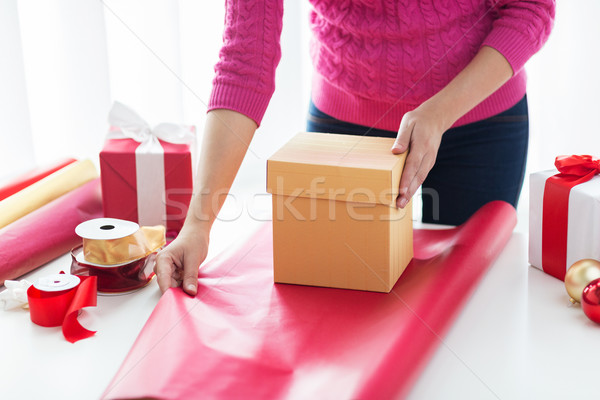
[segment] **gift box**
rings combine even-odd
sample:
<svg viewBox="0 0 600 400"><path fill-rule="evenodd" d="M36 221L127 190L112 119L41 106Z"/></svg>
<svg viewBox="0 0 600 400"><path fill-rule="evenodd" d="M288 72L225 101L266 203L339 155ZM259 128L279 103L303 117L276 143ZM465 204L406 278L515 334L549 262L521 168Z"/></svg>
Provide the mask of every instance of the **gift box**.
<svg viewBox="0 0 600 400"><path fill-rule="evenodd" d="M588 258L600 260L600 224L597 223L600 217L600 176L595 176L600 170L600 161L591 156L558 156L555 162L557 170L541 171L530 175L529 249L529 261L531 265L559 279L564 280L567 269L577 261Z"/></svg>
<svg viewBox="0 0 600 400"><path fill-rule="evenodd" d="M273 253L275 282L385 292L389 292L413 257L412 202L402 210L396 207L399 183L406 155L395 155L390 152L394 139L318 133L299 133L267 160L267 191L272 194L273 212Z"/></svg>
<svg viewBox="0 0 600 400"><path fill-rule="evenodd" d="M134 112L120 103L115 103L109 115L110 129L104 147L100 154L100 163L104 216L132 221L145 225L165 225L169 237L179 232L184 222L192 195L195 142L195 128L171 124L161 124L152 129Z"/></svg>

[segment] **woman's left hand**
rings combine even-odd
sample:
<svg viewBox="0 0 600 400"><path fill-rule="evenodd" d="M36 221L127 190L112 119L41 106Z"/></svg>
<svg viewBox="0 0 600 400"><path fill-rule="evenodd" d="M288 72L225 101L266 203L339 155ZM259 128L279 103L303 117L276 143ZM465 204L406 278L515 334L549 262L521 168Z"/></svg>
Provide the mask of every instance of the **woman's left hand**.
<svg viewBox="0 0 600 400"><path fill-rule="evenodd" d="M392 149L393 154L399 154L409 150L400 182L399 193L396 203L398 207L404 208L408 203L419 187L425 180L435 163L442 136L447 128L442 117L439 109L426 102L417 108L405 114L402 119L397 137Z"/></svg>
<svg viewBox="0 0 600 400"><path fill-rule="evenodd" d="M482 46L471 62L441 90L414 110L405 114L401 122L397 138L391 151L396 154L402 153L409 150L400 183L397 206L403 208L410 200L418 188L424 181L434 165L441 140L442 134L454 124L457 120L499 88L513 75L512 66L500 52L489 46Z"/></svg>

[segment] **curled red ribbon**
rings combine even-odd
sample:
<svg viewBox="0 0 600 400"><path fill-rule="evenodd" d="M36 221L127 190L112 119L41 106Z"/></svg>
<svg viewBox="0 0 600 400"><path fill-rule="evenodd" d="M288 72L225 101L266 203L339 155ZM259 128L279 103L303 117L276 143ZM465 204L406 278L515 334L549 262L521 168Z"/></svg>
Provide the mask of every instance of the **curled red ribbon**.
<svg viewBox="0 0 600 400"><path fill-rule="evenodd" d="M99 292L110 293L119 293L126 292L138 289L148 284L154 276L153 268L155 263L156 251L147 256L128 263L111 266L101 266L83 263L78 261L77 257L83 250L83 246L78 246L71 250L72 261L71 268L71 274L79 276L93 277L97 278L97 288Z"/></svg>
<svg viewBox="0 0 600 400"><path fill-rule="evenodd" d="M568 156L565 155L561 156L557 156L555 160L555 166L562 175L573 175L578 177L587 178L585 181L589 180L596 174L600 173L600 160L590 155L574 155Z"/></svg>
<svg viewBox="0 0 600 400"><path fill-rule="evenodd" d="M96 306L97 298L96 281L97 277L78 276L81 281L77 286L70 289L56 292L48 292L37 289L34 285L30 286L27 292L31 320L38 325L46 327L53 327L62 325L62 329L65 339L72 343L91 336L96 332L88 330L81 325L77 319L78 313L82 308L90 306Z"/></svg>
<svg viewBox="0 0 600 400"><path fill-rule="evenodd" d="M600 160L590 155L576 155L566 156L556 156L555 165L559 173L547 179L544 190L543 205L542 238L542 266L544 271L557 278L563 280L568 266L566 265L567 255L568 215L568 207L570 191L575 186L588 181L592 179L594 175L600 173Z"/></svg>

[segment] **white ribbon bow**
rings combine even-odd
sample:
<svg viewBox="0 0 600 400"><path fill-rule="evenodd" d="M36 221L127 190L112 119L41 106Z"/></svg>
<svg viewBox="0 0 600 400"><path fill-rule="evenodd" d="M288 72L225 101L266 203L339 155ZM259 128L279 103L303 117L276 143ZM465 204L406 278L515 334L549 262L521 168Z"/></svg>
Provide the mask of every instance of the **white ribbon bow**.
<svg viewBox="0 0 600 400"><path fill-rule="evenodd" d="M20 307L25 308L28 306L27 289L33 284L24 279L19 281L6 280L4 283L6 290L0 293L0 305L6 310L12 309Z"/></svg>
<svg viewBox="0 0 600 400"><path fill-rule="evenodd" d="M114 103L109 113L108 120L111 126L120 129L114 130L110 130L107 136L108 139L121 139L130 138L140 143L144 147L148 146L151 147L159 144L158 139L175 144L192 144L195 140L195 132L191 127L187 126L169 123L161 123L153 128L134 111L127 106L119 102Z"/></svg>

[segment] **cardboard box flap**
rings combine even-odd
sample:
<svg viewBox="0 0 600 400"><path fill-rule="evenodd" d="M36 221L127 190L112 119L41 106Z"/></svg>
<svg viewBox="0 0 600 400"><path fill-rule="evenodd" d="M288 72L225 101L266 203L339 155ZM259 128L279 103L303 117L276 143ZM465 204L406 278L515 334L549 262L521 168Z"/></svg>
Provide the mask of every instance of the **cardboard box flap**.
<svg viewBox="0 0 600 400"><path fill-rule="evenodd" d="M299 133L267 160L267 191L273 194L366 203L377 203L389 205L395 205L401 173L405 162L406 154L394 155L390 150L395 139L387 138L335 134L309 133Z"/></svg>

